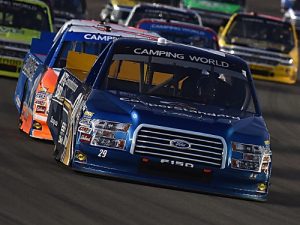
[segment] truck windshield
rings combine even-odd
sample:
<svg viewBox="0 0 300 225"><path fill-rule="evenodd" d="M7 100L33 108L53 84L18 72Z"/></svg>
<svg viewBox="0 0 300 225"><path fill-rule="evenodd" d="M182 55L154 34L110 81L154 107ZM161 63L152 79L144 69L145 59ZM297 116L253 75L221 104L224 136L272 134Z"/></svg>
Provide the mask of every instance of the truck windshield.
<svg viewBox="0 0 300 225"><path fill-rule="evenodd" d="M264 49L272 51L279 52L287 53L291 51L295 44L294 41L292 26L288 23L268 19L264 18L244 16L238 16L232 24L227 33L226 38L228 42L233 44L252 47Z"/></svg>
<svg viewBox="0 0 300 225"><path fill-rule="evenodd" d="M245 75L246 71L237 72L229 69L215 66L209 66L204 64L182 60L151 56L146 56L126 54L115 54L109 67L104 89L147 95L176 99L177 100L188 101L206 106L213 106L227 110L231 110L235 112L246 112L255 113L255 109L248 81Z"/></svg>
<svg viewBox="0 0 300 225"><path fill-rule="evenodd" d="M132 16L133 17L129 17L128 27L129 26L133 26L135 27L139 21L146 18L150 19L162 19L168 21L172 21L170 20L176 21L189 23L199 25L199 21L197 16L195 13L183 11L167 9L163 8L155 7L137 7Z"/></svg>
<svg viewBox="0 0 300 225"><path fill-rule="evenodd" d="M57 57L54 62L54 68L62 68L66 66L67 56L68 58L68 53L71 51L90 54L95 55L99 55L102 51L106 45L106 43L94 42L90 42L84 41L86 42L80 41L64 41L60 50Z"/></svg>
<svg viewBox="0 0 300 225"><path fill-rule="evenodd" d="M86 4L85 0L55 0L53 6L54 10L65 12L67 12L72 13L77 15L78 14L84 14L86 9Z"/></svg>
<svg viewBox="0 0 300 225"><path fill-rule="evenodd" d="M19 2L13 1L5 0L0 2L0 25L13 27L18 28L23 28L40 31L50 31L50 24L47 9L43 8L38 5L35 5L24 2Z"/></svg>

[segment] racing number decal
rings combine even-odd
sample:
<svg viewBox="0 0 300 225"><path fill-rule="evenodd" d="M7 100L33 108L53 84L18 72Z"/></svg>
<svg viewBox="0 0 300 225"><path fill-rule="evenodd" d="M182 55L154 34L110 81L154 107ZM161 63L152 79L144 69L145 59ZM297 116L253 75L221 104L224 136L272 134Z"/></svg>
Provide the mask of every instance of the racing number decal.
<svg viewBox="0 0 300 225"><path fill-rule="evenodd" d="M98 156L98 157L103 158L105 158L107 155L107 150L100 149Z"/></svg>

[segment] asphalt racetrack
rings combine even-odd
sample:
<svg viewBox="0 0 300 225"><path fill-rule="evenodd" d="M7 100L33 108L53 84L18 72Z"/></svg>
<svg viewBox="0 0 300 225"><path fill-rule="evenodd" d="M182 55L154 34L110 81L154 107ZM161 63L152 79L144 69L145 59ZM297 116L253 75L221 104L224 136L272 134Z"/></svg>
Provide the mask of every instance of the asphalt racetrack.
<svg viewBox="0 0 300 225"><path fill-rule="evenodd" d="M131 224L142 225L284 225L300 225L300 83L293 85L287 85L269 82L255 81L263 113L271 135L271 145L273 152L273 163L272 184L268 201L263 203L190 192L127 182L98 176L90 176L75 172L57 163L52 158L53 145L49 142L39 141L30 138L18 130L18 117L16 109L13 103L13 96L17 80L0 77L0 192L0 225L31 225L82 224L89 225L98 224L127 225ZM260 9L275 14L279 14L279 0L275 4L273 0L249 0L253 4L248 7L254 9L256 4L261 3ZM98 1L90 0L90 9Z"/></svg>

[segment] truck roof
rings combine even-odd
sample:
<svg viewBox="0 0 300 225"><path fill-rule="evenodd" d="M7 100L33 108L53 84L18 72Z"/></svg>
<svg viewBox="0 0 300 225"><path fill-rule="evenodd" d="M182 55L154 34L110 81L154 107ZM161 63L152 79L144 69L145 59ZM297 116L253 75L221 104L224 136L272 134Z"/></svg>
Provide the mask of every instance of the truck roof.
<svg viewBox="0 0 300 225"><path fill-rule="evenodd" d="M217 35L215 31L209 27L206 27L194 24L187 23L179 21L175 21L171 20L172 21L167 21L163 19L157 19L145 18L147 19L143 19L138 22L137 26L138 28L140 24L145 22L149 23L158 24L164 24L170 26L178 27L182 27L190 29L194 29L197 30L210 32L213 34Z"/></svg>
<svg viewBox="0 0 300 225"><path fill-rule="evenodd" d="M54 37L54 41L58 39L62 34L66 32L73 33L80 33L99 34L120 37L144 38L155 40L160 37L159 35L153 32L131 27L130 28L123 25L108 23L106 24L98 21L92 20L75 20L75 19L69 21L63 25L63 26L58 32L55 38Z"/></svg>
<svg viewBox="0 0 300 225"><path fill-rule="evenodd" d="M131 24L137 10L139 9L158 10L164 11L169 13L173 13L187 16L188 14L190 15L194 15L197 19L198 25L202 25L202 21L200 15L198 14L193 10L188 9L184 8L180 8L168 5L159 4L153 3L154 4L146 3L142 3L135 5L129 15L125 23L125 25L130 26L135 26Z"/></svg>
<svg viewBox="0 0 300 225"><path fill-rule="evenodd" d="M247 64L244 60L236 56L219 51L191 46L173 42L170 42L163 38L159 38L156 42L152 40L138 39L121 38L116 40L115 40L113 44L119 46L117 51L121 51L123 55L124 54L134 54L150 56L159 56L172 59L189 61L194 62L198 62L204 64L217 66L225 68L229 70L235 71L246 76L245 73L249 71ZM223 62L219 64L214 64L216 61ZM164 39L164 41L161 40ZM250 76L250 74L247 75Z"/></svg>

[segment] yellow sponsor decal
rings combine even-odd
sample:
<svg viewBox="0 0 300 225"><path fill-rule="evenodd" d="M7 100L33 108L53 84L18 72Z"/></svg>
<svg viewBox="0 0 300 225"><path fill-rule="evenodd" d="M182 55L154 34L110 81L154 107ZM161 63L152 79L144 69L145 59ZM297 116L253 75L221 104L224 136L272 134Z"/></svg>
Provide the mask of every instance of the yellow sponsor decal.
<svg viewBox="0 0 300 225"><path fill-rule="evenodd" d="M88 117L92 117L94 114L95 113L88 111L86 111L85 110L84 115Z"/></svg>
<svg viewBox="0 0 300 225"><path fill-rule="evenodd" d="M13 59L1 58L0 59L0 64L2 64L14 66L20 66L22 65L22 61Z"/></svg>

